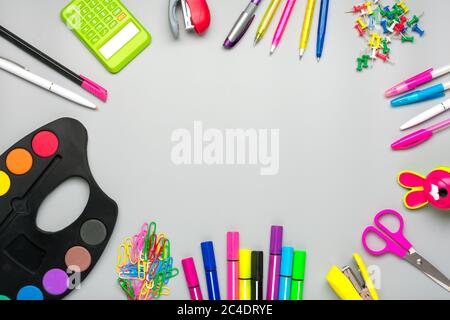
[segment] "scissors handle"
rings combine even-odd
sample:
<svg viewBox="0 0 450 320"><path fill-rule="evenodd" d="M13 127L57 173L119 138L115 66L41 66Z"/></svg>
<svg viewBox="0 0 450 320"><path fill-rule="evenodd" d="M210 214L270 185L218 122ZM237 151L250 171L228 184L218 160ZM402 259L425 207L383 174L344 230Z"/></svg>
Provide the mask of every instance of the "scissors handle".
<svg viewBox="0 0 450 320"><path fill-rule="evenodd" d="M362 235L362 243L366 251L373 255L381 255L389 252L394 254L400 257L405 257L412 245L403 235L404 225L404 221L402 216L396 211L389 209L381 211L375 216L374 221L375 224L378 228L371 226L367 227L364 231ZM381 220L383 217L388 215L391 215L397 218L400 224L399 229L395 232L393 232L382 223ZM367 242L367 236L371 233L373 233L379 238L385 242L385 246L379 250L374 250L370 248Z"/></svg>

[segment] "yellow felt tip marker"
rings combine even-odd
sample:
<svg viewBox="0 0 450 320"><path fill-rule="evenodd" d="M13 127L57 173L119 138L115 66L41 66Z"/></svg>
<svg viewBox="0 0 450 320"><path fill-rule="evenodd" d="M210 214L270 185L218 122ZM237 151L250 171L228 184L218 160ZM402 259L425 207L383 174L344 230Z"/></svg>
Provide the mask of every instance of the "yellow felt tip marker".
<svg viewBox="0 0 450 320"><path fill-rule="evenodd" d="M251 256L252 250L242 249L239 252L239 260L240 264L239 267L239 294L240 300L251 300Z"/></svg>
<svg viewBox="0 0 450 320"><path fill-rule="evenodd" d="M281 1L282 0L272 0L263 17L258 27L256 34L254 43L255 45L261 40L268 28L277 9Z"/></svg>
<svg viewBox="0 0 450 320"><path fill-rule="evenodd" d="M304 18L303 26L300 41L300 51L299 56L301 60L302 57L306 49L309 38L311 27L313 20L314 12L315 8L316 0L308 0L307 6Z"/></svg>

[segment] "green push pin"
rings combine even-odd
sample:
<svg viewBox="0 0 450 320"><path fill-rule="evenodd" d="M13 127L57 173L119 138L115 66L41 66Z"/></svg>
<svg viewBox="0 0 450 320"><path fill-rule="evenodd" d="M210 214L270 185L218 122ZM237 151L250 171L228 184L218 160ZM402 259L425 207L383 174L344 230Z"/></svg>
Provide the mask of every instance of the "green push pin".
<svg viewBox="0 0 450 320"><path fill-rule="evenodd" d="M369 67L368 62L370 58L370 56L368 55L363 55L362 57L363 65L362 63L363 68L367 68Z"/></svg>
<svg viewBox="0 0 450 320"><path fill-rule="evenodd" d="M391 49L389 48L387 39L383 39L381 42L382 44L382 48L383 54L387 54L389 53Z"/></svg>
<svg viewBox="0 0 450 320"><path fill-rule="evenodd" d="M393 6L393 12L398 16L400 16L404 14L404 10L396 4L394 5Z"/></svg>
<svg viewBox="0 0 450 320"><path fill-rule="evenodd" d="M407 25L410 27L419 22L420 19L415 14L412 19L407 22Z"/></svg>
<svg viewBox="0 0 450 320"><path fill-rule="evenodd" d="M357 58L357 69L355 69L359 72L362 72L363 68L363 59L361 58Z"/></svg>
<svg viewBox="0 0 450 320"><path fill-rule="evenodd" d="M382 8L380 4L378 6L378 10L380 14L382 17L386 17L387 16L387 12Z"/></svg>
<svg viewBox="0 0 450 320"><path fill-rule="evenodd" d="M413 43L414 43L414 36L408 36L410 37L403 35L401 39L402 43L408 42Z"/></svg>

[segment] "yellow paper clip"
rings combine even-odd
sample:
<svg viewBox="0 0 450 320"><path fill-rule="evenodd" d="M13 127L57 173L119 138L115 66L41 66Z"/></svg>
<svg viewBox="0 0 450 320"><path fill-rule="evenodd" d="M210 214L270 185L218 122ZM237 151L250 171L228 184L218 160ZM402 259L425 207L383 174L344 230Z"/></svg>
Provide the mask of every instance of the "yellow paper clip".
<svg viewBox="0 0 450 320"><path fill-rule="evenodd" d="M122 244L119 246L118 253L116 268L116 271L119 275L121 268L123 268L127 263L127 248L125 244Z"/></svg>
<svg viewBox="0 0 450 320"><path fill-rule="evenodd" d="M363 280L363 283L360 282L351 268L348 265L341 269L334 265L332 266L327 275L326 279L336 294L343 300L379 300L379 298L374 285L370 277L362 258L355 252L353 256Z"/></svg>
<svg viewBox="0 0 450 320"><path fill-rule="evenodd" d="M356 21L360 26L362 30L363 30L367 29L368 25L364 22L362 18L358 18Z"/></svg>

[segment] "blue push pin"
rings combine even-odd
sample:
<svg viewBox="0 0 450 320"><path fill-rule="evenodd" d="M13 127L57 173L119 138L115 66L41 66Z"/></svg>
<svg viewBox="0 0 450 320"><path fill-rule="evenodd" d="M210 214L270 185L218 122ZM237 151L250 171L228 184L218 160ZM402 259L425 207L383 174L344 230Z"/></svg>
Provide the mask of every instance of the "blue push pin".
<svg viewBox="0 0 450 320"><path fill-rule="evenodd" d="M387 26L387 22L386 20L382 20L380 24L383 29L384 34L386 34L390 33L390 32Z"/></svg>
<svg viewBox="0 0 450 320"><path fill-rule="evenodd" d="M369 18L369 28L370 30L374 30L375 26L375 20L372 14Z"/></svg>
<svg viewBox="0 0 450 320"><path fill-rule="evenodd" d="M424 35L425 31L421 29L418 25L419 24L415 24L412 28L412 31L418 33L420 36L421 37Z"/></svg>

